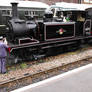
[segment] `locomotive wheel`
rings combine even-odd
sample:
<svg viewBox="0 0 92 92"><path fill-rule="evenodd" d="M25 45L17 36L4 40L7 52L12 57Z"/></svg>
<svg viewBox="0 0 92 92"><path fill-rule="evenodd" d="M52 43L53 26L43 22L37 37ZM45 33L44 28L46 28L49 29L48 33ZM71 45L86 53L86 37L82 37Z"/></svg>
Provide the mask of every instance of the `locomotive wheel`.
<svg viewBox="0 0 92 92"><path fill-rule="evenodd" d="M85 40L80 40L80 48L84 48L85 46Z"/></svg>

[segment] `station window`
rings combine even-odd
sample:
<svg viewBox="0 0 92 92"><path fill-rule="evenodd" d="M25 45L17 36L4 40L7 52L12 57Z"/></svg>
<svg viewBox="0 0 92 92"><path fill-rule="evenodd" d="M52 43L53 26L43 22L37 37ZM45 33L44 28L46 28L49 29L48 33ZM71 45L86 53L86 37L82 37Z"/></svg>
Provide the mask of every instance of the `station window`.
<svg viewBox="0 0 92 92"><path fill-rule="evenodd" d="M6 10L2 10L2 15L5 14L6 14Z"/></svg>
<svg viewBox="0 0 92 92"><path fill-rule="evenodd" d="M11 11L9 10L2 10L2 14L3 16L8 15L10 16L11 15Z"/></svg>
<svg viewBox="0 0 92 92"><path fill-rule="evenodd" d="M6 12L7 15L10 15L10 11L8 9Z"/></svg>
<svg viewBox="0 0 92 92"><path fill-rule="evenodd" d="M28 15L30 13L27 11L25 11L25 15Z"/></svg>
<svg viewBox="0 0 92 92"><path fill-rule="evenodd" d="M34 15L35 15L35 11L25 11L25 15L31 15L29 16Z"/></svg>
<svg viewBox="0 0 92 92"><path fill-rule="evenodd" d="M33 15L35 15L35 11L33 11Z"/></svg>
<svg viewBox="0 0 92 92"><path fill-rule="evenodd" d="M33 13L34 12L30 11L30 15L33 15Z"/></svg>
<svg viewBox="0 0 92 92"><path fill-rule="evenodd" d="M30 11L30 15L35 15L35 11Z"/></svg>

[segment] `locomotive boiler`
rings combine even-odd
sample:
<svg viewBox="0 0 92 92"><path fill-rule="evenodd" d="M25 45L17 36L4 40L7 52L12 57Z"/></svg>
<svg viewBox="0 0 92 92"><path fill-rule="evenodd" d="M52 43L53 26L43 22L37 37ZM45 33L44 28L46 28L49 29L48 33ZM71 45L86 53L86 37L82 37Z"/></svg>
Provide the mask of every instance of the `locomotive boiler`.
<svg viewBox="0 0 92 92"><path fill-rule="evenodd" d="M37 27L36 23L35 22L30 20L31 21L20 20L18 16L17 5L19 3L11 3L12 5L12 19L8 21L8 28L7 26L8 32L9 30L7 37L8 35L7 39L8 38L7 40L10 42L17 44L15 43L20 44L22 44L20 43L26 40L28 41L29 39L31 41L32 38L35 34Z"/></svg>

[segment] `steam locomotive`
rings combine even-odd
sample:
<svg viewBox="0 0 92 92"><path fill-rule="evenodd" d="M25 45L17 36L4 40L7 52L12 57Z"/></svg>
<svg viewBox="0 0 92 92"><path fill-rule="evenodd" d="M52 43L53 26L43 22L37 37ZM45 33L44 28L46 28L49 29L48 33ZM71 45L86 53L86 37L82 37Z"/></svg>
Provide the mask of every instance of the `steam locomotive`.
<svg viewBox="0 0 92 92"><path fill-rule="evenodd" d="M19 19L18 15L17 6L18 3L12 3L12 19L8 20L7 25L3 27L4 26L0 27L3 29L1 31L0 29L1 35L3 35L7 39L9 47L10 47L9 62L18 62L19 60L32 59L36 59L40 57L45 56L51 48L57 48L58 46L58 50L60 48L67 47L69 46L73 48L76 47L80 46L82 44L86 43L90 43L92 40L92 29L91 27L92 9L88 9L85 11L64 11L64 16L68 16L66 15L70 14L69 12L71 12L71 15L72 15L70 21L64 22L61 17L61 11L57 11L57 17L55 18L53 18L53 11L45 12L43 20L37 20L32 17L28 17L28 20L23 20ZM78 21L76 15L80 14L86 19L82 21Z"/></svg>

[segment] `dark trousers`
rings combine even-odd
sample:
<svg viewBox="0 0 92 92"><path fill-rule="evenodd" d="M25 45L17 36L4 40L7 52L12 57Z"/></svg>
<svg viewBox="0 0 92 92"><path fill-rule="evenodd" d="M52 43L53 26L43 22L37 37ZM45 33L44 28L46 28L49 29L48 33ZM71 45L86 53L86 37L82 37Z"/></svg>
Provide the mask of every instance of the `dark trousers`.
<svg viewBox="0 0 92 92"><path fill-rule="evenodd" d="M6 71L6 58L0 58L0 73L5 73Z"/></svg>

